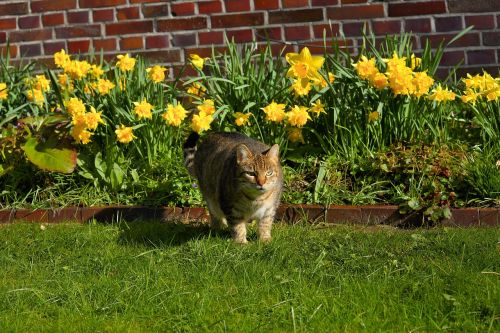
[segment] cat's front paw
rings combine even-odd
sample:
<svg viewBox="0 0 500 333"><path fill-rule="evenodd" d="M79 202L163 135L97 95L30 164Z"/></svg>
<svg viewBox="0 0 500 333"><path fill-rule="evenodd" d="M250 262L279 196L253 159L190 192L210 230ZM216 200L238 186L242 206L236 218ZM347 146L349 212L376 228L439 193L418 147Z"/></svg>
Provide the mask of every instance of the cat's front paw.
<svg viewBox="0 0 500 333"><path fill-rule="evenodd" d="M262 236L258 239L262 242L265 243L270 243L272 241L272 237L270 235L268 236Z"/></svg>
<svg viewBox="0 0 500 333"><path fill-rule="evenodd" d="M240 244L243 245L248 243L247 239L245 238L233 238L233 242L236 244Z"/></svg>

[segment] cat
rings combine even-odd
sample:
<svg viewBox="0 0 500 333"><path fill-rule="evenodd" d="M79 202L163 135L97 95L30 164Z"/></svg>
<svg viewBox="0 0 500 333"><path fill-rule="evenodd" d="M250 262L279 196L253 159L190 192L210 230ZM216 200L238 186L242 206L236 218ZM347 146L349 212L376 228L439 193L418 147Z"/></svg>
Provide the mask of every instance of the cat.
<svg viewBox="0 0 500 333"><path fill-rule="evenodd" d="M242 244L247 243L246 232L246 224L254 220L259 220L259 239L264 242L270 242L272 225L281 196L283 185L283 178L279 155L279 145L275 144L270 147L263 143L239 133L221 132L208 134L198 145L199 134L192 132L184 144L184 161L189 173L198 180L199 187L208 207L212 227L219 228L226 226L230 226L233 241Z"/></svg>

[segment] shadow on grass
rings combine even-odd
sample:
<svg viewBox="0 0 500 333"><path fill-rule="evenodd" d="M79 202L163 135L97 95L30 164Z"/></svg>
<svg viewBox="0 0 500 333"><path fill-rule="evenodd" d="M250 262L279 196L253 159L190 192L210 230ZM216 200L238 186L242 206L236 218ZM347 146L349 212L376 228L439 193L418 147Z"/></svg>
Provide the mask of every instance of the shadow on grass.
<svg viewBox="0 0 500 333"><path fill-rule="evenodd" d="M119 228L121 232L118 241L121 244L133 244L157 247L178 246L192 240L209 237L214 237L226 239L231 238L229 230L213 230L207 224L196 223L188 224L172 222L168 223L156 221L141 221L137 220L130 222L119 222Z"/></svg>

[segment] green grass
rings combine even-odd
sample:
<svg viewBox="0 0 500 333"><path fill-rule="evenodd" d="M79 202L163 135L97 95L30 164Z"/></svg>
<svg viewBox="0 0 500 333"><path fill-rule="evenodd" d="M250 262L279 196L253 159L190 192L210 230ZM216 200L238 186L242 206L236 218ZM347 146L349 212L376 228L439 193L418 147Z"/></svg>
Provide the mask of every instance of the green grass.
<svg viewBox="0 0 500 333"><path fill-rule="evenodd" d="M0 226L0 332L162 332L171 331L194 332L333 332L338 331L359 332L495 331L500 330L500 264L499 247L500 229L445 229L404 231L381 227L367 229L352 227L323 228L307 226L275 226L273 243L267 245L257 242L254 228L250 233L251 243L246 246L233 245L227 232L212 233L207 227L139 222L128 223L122 222L114 225L76 224L49 225L43 231L38 224L15 224Z"/></svg>

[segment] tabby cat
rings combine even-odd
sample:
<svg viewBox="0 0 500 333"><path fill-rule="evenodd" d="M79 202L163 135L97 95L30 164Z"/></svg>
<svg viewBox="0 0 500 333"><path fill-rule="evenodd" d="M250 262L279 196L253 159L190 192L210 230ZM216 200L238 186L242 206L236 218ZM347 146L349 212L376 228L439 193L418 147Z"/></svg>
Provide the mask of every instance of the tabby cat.
<svg viewBox="0 0 500 333"><path fill-rule="evenodd" d="M255 220L259 220L259 237L261 241L270 241L272 225L280 199L283 185L283 180L279 157L279 146L276 144L271 147L241 134L224 132L208 134L197 146L199 135L193 132L188 138L184 146L184 152L185 164L190 174L197 178L201 192L207 204L211 219L211 226L217 228L230 225L233 240L237 243L246 243L246 223Z"/></svg>

